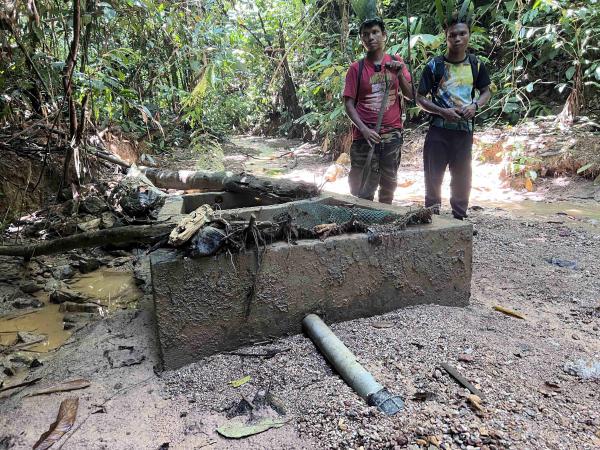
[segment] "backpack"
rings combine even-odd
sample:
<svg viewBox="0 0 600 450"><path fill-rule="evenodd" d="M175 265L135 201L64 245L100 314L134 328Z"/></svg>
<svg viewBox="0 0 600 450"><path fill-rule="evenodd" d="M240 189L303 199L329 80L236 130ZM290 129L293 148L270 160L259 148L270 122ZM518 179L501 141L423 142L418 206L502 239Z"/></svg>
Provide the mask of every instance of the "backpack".
<svg viewBox="0 0 600 450"><path fill-rule="evenodd" d="M362 74L364 67L364 58L363 58L359 60L358 77L356 92L356 95L354 101L354 106L356 106L358 102L358 98ZM394 61L398 61L395 56L396 55L390 55L391 57Z"/></svg>

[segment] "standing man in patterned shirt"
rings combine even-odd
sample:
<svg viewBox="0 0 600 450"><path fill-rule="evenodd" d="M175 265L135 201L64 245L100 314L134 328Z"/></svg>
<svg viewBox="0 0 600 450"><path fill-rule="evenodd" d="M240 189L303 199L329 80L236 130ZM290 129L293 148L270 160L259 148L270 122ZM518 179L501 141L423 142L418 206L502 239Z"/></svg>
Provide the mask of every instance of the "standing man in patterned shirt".
<svg viewBox="0 0 600 450"><path fill-rule="evenodd" d="M387 37L383 20L376 18L363 21L359 30L360 37L366 52L365 58L352 64L347 72L345 86L343 93L346 113L353 122L353 141L350 152L351 166L349 177L350 190L353 195L370 200L374 198L375 192L379 186L378 202L391 204L397 184L397 173L400 162L402 139L402 113L400 92L407 98L412 99L412 92L410 75L401 57L388 55L384 50ZM373 154L369 167L365 169L369 153L374 146ZM380 110L382 115L381 128L376 131L376 126Z"/></svg>
<svg viewBox="0 0 600 450"><path fill-rule="evenodd" d="M467 20L462 20L454 16L445 28L447 51L444 56L438 56L430 60L424 69L418 90L417 101L420 107L431 114L431 124L425 140L423 155L425 182L425 207L432 207L438 215L441 202L441 188L446 167L450 169L451 181L451 197L450 202L453 216L460 220L466 218L471 188L472 172L471 166L474 118L478 110L488 102L491 96L490 86L491 82L485 66L473 55L467 52L470 36L470 25ZM475 98L475 90L479 91L479 98Z"/></svg>

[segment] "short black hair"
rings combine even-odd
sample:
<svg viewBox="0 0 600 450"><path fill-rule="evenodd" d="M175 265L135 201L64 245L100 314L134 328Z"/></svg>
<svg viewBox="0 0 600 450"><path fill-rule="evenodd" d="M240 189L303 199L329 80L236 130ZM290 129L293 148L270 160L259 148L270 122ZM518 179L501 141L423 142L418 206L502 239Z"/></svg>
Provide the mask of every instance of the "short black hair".
<svg viewBox="0 0 600 450"><path fill-rule="evenodd" d="M359 35L363 35L362 34L363 29L367 28L371 28L374 26L379 26L383 34L384 32L385 34L385 26L383 20L379 18L372 18L366 20L362 22L359 28Z"/></svg>
<svg viewBox="0 0 600 450"><path fill-rule="evenodd" d="M470 32L471 31L472 23L472 21L470 17L459 17L458 12L454 12L451 17L445 21L444 20L443 28L445 32L447 32L449 28L455 25L460 24L466 24Z"/></svg>

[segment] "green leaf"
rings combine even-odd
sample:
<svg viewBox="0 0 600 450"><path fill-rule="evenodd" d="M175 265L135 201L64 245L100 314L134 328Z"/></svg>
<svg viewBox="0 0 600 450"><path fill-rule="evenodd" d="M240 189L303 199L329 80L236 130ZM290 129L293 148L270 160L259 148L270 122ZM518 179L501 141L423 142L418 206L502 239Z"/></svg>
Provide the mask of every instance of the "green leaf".
<svg viewBox="0 0 600 450"><path fill-rule="evenodd" d="M256 424L252 425L246 425L235 422L231 422L216 429L216 431L221 435L227 438L237 439L258 434L273 428L280 428L290 419L272 419L268 418L262 420Z"/></svg>
<svg viewBox="0 0 600 450"><path fill-rule="evenodd" d="M525 87L527 88L525 88L527 92L531 93L534 89L534 83L530 83Z"/></svg>
<svg viewBox="0 0 600 450"><path fill-rule="evenodd" d="M568 68L565 75L567 79L567 80L571 80L575 74L576 68L575 66L572 66Z"/></svg>
<svg viewBox="0 0 600 450"><path fill-rule="evenodd" d="M588 163L581 167L577 170L577 174L580 174L591 168L594 164L592 163Z"/></svg>
<svg viewBox="0 0 600 450"><path fill-rule="evenodd" d="M595 185L600 185L600 175L598 175L595 179L593 183Z"/></svg>
<svg viewBox="0 0 600 450"><path fill-rule="evenodd" d="M440 26L440 27L444 27L443 26L445 19L444 9L442 4L442 0L435 0L435 6L437 19Z"/></svg>
<svg viewBox="0 0 600 450"><path fill-rule="evenodd" d="M228 383L235 388L239 387L245 384L251 380L251 378L250 376L246 376L242 378L237 380L231 381Z"/></svg>
<svg viewBox="0 0 600 450"><path fill-rule="evenodd" d="M472 2L472 0L463 0L462 6L460 10L458 18L463 20L466 19L469 8Z"/></svg>
<svg viewBox="0 0 600 450"><path fill-rule="evenodd" d="M331 67L327 67L322 73L320 77L320 80L323 81L333 74L335 72L335 68L330 66Z"/></svg>
<svg viewBox="0 0 600 450"><path fill-rule="evenodd" d="M451 21L452 17L455 7L455 0L447 0L446 5L446 23L448 23Z"/></svg>

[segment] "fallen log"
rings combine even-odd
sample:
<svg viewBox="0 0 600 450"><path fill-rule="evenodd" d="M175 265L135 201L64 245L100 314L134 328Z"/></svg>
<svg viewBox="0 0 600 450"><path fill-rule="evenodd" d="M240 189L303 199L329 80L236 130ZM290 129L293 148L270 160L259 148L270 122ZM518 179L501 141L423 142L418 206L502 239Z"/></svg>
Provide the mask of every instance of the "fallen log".
<svg viewBox="0 0 600 450"><path fill-rule="evenodd" d="M229 172L189 171L185 170L175 171L150 168L140 169L156 187L167 189L187 190L194 189L225 191L250 194L260 197L267 197L281 203L318 196L318 188L314 183L298 182L289 180L257 177L246 173L236 174Z"/></svg>
<svg viewBox="0 0 600 450"><path fill-rule="evenodd" d="M78 234L41 243L18 245L8 245L0 246L0 255L5 256L14 256L23 257L27 260L35 256L38 256L58 253L80 248L86 248L109 244L123 244L137 242L146 242L160 236L170 233L175 226L173 223L162 223L158 224L134 226L125 226Z"/></svg>

